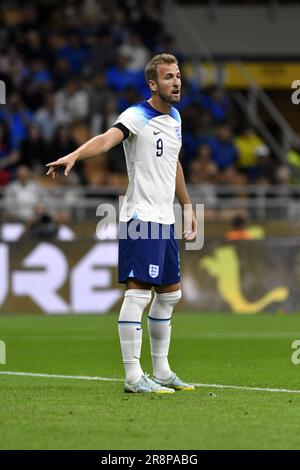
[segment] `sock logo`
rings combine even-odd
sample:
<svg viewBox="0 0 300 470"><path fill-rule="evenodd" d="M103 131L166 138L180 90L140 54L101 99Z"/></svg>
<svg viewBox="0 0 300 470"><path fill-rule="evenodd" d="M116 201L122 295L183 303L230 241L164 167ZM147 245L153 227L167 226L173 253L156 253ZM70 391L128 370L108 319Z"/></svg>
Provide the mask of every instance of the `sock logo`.
<svg viewBox="0 0 300 470"><path fill-rule="evenodd" d="M159 274L159 267L158 265L154 265L150 264L149 267L149 274L152 278L156 278Z"/></svg>

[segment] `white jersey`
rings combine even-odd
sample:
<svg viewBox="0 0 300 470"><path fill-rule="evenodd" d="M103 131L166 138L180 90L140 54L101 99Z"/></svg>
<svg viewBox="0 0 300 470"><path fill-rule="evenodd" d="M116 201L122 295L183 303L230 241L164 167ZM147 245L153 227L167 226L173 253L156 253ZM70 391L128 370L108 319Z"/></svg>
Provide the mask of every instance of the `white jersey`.
<svg viewBox="0 0 300 470"><path fill-rule="evenodd" d="M165 224L174 224L174 218L173 205L175 193L176 176L178 157L181 146L181 120L179 112L173 106L169 114L163 114L154 109L146 100L145 101L129 108L121 114L115 124L121 124L129 130L129 136L123 142L128 174L129 183L124 202L121 210L120 221L126 222L135 217L145 221L150 221Z"/></svg>

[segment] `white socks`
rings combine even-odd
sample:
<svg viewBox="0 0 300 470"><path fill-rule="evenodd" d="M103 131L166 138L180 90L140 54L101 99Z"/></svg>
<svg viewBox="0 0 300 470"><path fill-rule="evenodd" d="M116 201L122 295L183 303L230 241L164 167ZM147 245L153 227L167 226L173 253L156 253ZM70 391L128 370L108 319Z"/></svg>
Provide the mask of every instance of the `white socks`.
<svg viewBox="0 0 300 470"><path fill-rule="evenodd" d="M137 289L130 289L125 291L125 294L119 317L118 327L124 366L126 375L125 379L126 383L135 384L139 381L144 373L140 364L140 358L142 342L142 334L141 321L143 312L145 308L151 300L151 290ZM169 378L172 373L168 361L168 356L171 333L171 319L174 307L181 298L181 289L170 293L155 294L148 316L148 327L150 338L152 362L153 366L153 375L157 378L164 380Z"/></svg>
<svg viewBox="0 0 300 470"><path fill-rule="evenodd" d="M140 365L140 358L142 342L142 335L141 320L143 311L151 299L151 290L137 289L130 289L125 291L125 297L120 311L118 327L124 366L126 376L125 381L130 384L134 384L138 382L143 374L143 371Z"/></svg>
<svg viewBox="0 0 300 470"><path fill-rule="evenodd" d="M157 378L164 380L170 378L172 373L168 361L168 356L171 333L171 319L174 307L179 301L181 297L181 289L173 292L159 294L155 294L148 316L148 328L150 336L151 352L153 368L153 375Z"/></svg>

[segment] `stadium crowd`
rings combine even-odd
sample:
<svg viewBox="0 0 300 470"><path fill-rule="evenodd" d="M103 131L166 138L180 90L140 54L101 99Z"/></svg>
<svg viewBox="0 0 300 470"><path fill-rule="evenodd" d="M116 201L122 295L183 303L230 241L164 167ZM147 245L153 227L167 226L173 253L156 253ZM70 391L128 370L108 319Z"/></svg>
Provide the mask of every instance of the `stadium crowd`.
<svg viewBox="0 0 300 470"><path fill-rule="evenodd" d="M149 93L144 78L144 67L151 56L165 51L177 55L183 70L185 60L174 47L173 38L164 30L160 1L116 0L67 0L61 3L57 0L22 1L12 0L1 3L0 54L0 79L6 83L7 103L0 106L0 187L5 188L9 208L17 186L25 186L24 180L31 182L29 191L38 201L44 187L55 184L45 174L45 163L69 153L89 138L106 130L114 123L119 113L132 104L148 97ZM183 144L181 158L187 182L194 185L214 183L231 185L250 183L261 184L289 182L289 173L277 167L268 148L252 127L241 120L229 96L219 88L201 89L199 83L183 77L182 101L178 106L183 119ZM126 185L126 167L121 144L106 154L77 166L72 176L71 185L85 185L93 187Z"/></svg>

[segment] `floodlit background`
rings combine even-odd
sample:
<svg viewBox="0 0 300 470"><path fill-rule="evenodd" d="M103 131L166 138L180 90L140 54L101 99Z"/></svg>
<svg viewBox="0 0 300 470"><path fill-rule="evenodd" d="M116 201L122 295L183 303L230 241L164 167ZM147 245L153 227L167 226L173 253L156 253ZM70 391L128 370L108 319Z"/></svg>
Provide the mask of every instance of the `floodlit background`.
<svg viewBox="0 0 300 470"><path fill-rule="evenodd" d="M300 309L300 54L299 43L300 1L285 0L246 1L123 0L1 0L0 7L0 403L0 449L299 449L299 415ZM192 202L205 205L204 218L199 228L204 231L204 247L200 250L187 250L181 241L181 262L183 297L174 314L170 363L181 378L196 384L196 391L167 397L123 396L123 370L117 332L117 317L124 290L117 282L117 231L119 196L126 194L127 176L122 146L77 165L70 175L53 180L46 176L45 164L74 150L89 138L107 130L125 108L150 96L142 72L151 55L166 52L177 55L183 75L182 99L178 107L182 117L183 131L181 160ZM146 372L152 373L145 314L142 365Z"/></svg>
<svg viewBox="0 0 300 470"><path fill-rule="evenodd" d="M70 152L90 138L108 129L122 111L134 103L150 96L142 73L149 57L162 52L170 52L178 57L183 74L182 100L178 107L182 115L183 129L181 160L193 203L205 204L205 243L204 250L182 251L182 276L184 294L180 309L253 313L265 310L291 312L298 309L300 247L298 242L300 209L299 203L300 153L300 71L298 29L300 10L299 1L150 1L44 0L26 3L8 0L1 2L0 66L2 84L0 114L0 274L0 312L101 313L117 309L122 295L116 280L117 242L113 239L106 245L98 239L115 232L115 221L109 216L109 229L96 233L96 226L101 218L95 214L99 204L112 203L118 213L120 195L124 195L127 183L126 168L122 145L99 157L80 163L68 178L62 176L54 181L45 175L45 164ZM82 285L80 298L75 294Z"/></svg>

